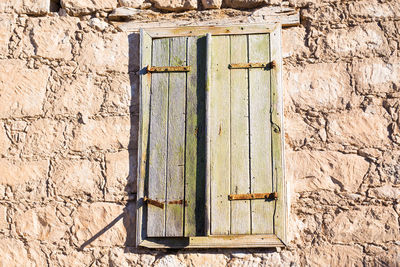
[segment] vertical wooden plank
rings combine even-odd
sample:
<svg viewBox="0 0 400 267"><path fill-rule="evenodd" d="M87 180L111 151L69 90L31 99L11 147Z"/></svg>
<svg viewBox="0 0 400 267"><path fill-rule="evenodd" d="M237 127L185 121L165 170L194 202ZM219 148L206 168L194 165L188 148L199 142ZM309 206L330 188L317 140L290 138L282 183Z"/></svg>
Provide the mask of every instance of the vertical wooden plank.
<svg viewBox="0 0 400 267"><path fill-rule="evenodd" d="M231 69L231 79L231 183L230 194L241 194L250 193L249 162L249 139L248 100L248 70L244 69ZM250 218L250 200L231 201L231 234L250 234L251 223ZM231 42L230 51L231 59L230 63L244 63L248 61L247 35L230 35Z"/></svg>
<svg viewBox="0 0 400 267"><path fill-rule="evenodd" d="M230 205L228 198L230 187L230 176L229 172L230 168L230 79L228 66L230 59L229 36L212 36L211 59L211 77L212 85L210 91L211 96L210 103L210 150L211 164L210 168L211 204L211 235L222 235L229 234L230 230Z"/></svg>
<svg viewBox="0 0 400 267"><path fill-rule="evenodd" d="M206 47L205 37L188 37L187 54L187 64L191 66L191 71L187 73L187 91L186 114L186 146L185 153L185 199L187 202L185 209L185 231L184 235L189 236L204 235L204 228L205 176L205 149L205 92L205 69Z"/></svg>
<svg viewBox="0 0 400 267"><path fill-rule="evenodd" d="M150 103L151 109L149 151L149 161L148 194L149 198L163 202L166 200L166 171L167 149L167 129L168 107L168 73L152 73L151 98ZM148 214L147 229L147 235L150 237L165 236L165 210L151 205L147 205ZM157 39L153 40L152 65L157 66L165 66L169 64L169 39Z"/></svg>
<svg viewBox="0 0 400 267"><path fill-rule="evenodd" d="M140 83L140 100L139 129L138 152L137 198L137 218L136 241L137 247L145 237L146 233L143 221L144 213L144 205L143 200L145 189L145 185L147 162L147 156L149 127L150 105L150 98L151 76L143 70L146 66L151 64L152 44L152 39L146 32L141 29L140 34L140 71L139 75Z"/></svg>
<svg viewBox="0 0 400 267"><path fill-rule="evenodd" d="M211 233L210 229L211 225L211 172L211 141L210 137L211 121L210 117L211 111L210 101L211 99L211 74L212 70L211 67L211 63L212 49L211 51L212 43L212 35L209 33L207 33L206 38L206 54L205 83L205 87L206 109L206 123L205 127L206 145L206 164L205 187L205 226L204 228L206 237L207 235L208 237Z"/></svg>
<svg viewBox="0 0 400 267"><path fill-rule="evenodd" d="M251 193L264 193L273 191L271 165L271 137L270 114L270 72L263 69L249 69L249 77L250 135L250 153L251 163L250 161L251 189ZM273 233L273 224L274 202L262 200L251 200L252 219L252 234L262 234ZM270 62L269 38L269 34L255 34L253 35L248 35L249 41L249 62Z"/></svg>
<svg viewBox="0 0 400 267"><path fill-rule="evenodd" d="M270 35L271 61L276 61L276 68L271 70L271 110L272 134L272 161L274 185L276 192L278 192L278 198L276 201L274 221L274 233L286 244L287 198L286 186L284 172L284 130L282 126L283 124L283 107L282 103L283 98L282 83L281 85L282 77L281 36L281 26L279 25Z"/></svg>
<svg viewBox="0 0 400 267"><path fill-rule="evenodd" d="M166 214L166 236L183 236L184 190L184 171L185 149L185 123L186 81L186 73L169 73L168 116L168 142L167 171L167 179L166 183L167 187L166 199L167 201L165 206ZM179 37L177 38L170 38L170 52L169 50L170 59L169 66L181 66L186 65L186 37ZM182 200L182 204L171 203L171 202Z"/></svg>

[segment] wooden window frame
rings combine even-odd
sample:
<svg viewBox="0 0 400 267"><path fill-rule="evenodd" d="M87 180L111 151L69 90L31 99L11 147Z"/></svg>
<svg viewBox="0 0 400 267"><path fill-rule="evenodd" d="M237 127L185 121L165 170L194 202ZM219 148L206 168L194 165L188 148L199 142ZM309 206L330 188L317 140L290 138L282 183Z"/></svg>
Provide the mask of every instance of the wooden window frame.
<svg viewBox="0 0 400 267"><path fill-rule="evenodd" d="M284 171L284 154L283 108L282 71L281 40L281 23L271 25L243 25L221 26L175 27L161 28L140 30L140 109L138 154L137 211L136 245L141 247L156 248L238 248L263 247L285 247L287 240L287 222L288 218L287 197L287 189ZM218 236L214 235L189 237L147 237L145 228L143 215L145 184L147 154L148 136L149 119L150 115L145 109L149 107L150 95L142 92L150 92L151 74L147 73L146 68L151 60L151 44L153 39L170 37L193 36L207 35L207 46L212 35L256 34L257 33L270 33L271 62L275 60L275 65L271 72L271 104L272 150L272 159L273 177L278 177L277 192L279 196L277 202L277 208L284 214L280 218L278 224L274 223L274 234L264 235L228 235ZM210 214L209 201L209 193L206 193L206 233L209 233L209 224L208 219ZM210 88L210 73L206 72L206 99ZM208 188L207 181L209 181L209 171L206 171L206 188ZM207 54L207 64L210 64L211 56ZM209 159L207 155L207 168L209 168Z"/></svg>

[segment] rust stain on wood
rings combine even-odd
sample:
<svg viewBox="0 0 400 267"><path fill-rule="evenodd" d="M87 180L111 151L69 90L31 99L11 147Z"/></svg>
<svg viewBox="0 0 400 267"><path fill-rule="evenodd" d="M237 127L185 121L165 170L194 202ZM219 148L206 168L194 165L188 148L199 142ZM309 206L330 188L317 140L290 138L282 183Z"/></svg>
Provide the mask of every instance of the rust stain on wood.
<svg viewBox="0 0 400 267"><path fill-rule="evenodd" d="M274 192L270 193L261 193L243 194L232 194L228 195L228 199L231 200L245 200L264 199L268 199L273 200L278 198L278 194L277 192Z"/></svg>
<svg viewBox="0 0 400 267"><path fill-rule="evenodd" d="M238 63L236 64L230 64L227 66L231 69L239 69L256 68L266 68L268 65L268 63Z"/></svg>
<svg viewBox="0 0 400 267"><path fill-rule="evenodd" d="M275 69L277 66L277 64L275 60L271 61L273 62L267 63L241 63L229 64L228 67L230 69L242 69L259 68L264 68Z"/></svg>
<svg viewBox="0 0 400 267"><path fill-rule="evenodd" d="M143 201L149 204L157 207L163 209L164 207L164 203L160 202L156 200L150 199L149 198L145 196L143 199Z"/></svg>
<svg viewBox="0 0 400 267"><path fill-rule="evenodd" d="M175 200L164 202L163 202L156 200L151 199L146 196L143 199L143 201L151 205L155 206L159 208L164 209L164 203L170 204L183 205L183 203L186 207L188 204L188 202L183 200Z"/></svg>
<svg viewBox="0 0 400 267"><path fill-rule="evenodd" d="M154 73L167 72L187 72L191 71L191 66L151 66L147 66L146 70L148 74L149 73L156 72Z"/></svg>
<svg viewBox="0 0 400 267"><path fill-rule="evenodd" d="M180 205L184 204L186 207L188 203L186 202L188 201L178 200L174 200L172 201L168 201L167 204L175 204Z"/></svg>

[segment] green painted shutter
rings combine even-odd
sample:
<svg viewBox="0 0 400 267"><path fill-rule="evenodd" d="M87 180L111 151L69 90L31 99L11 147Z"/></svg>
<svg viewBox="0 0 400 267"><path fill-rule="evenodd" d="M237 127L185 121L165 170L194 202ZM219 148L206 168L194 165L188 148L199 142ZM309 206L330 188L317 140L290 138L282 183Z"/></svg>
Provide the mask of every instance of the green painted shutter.
<svg viewBox="0 0 400 267"><path fill-rule="evenodd" d="M168 38L152 39L151 66L157 67L172 66L191 66L191 72L164 72L151 74L150 97L150 108L148 154L147 219L147 237L198 236L204 231L204 212L203 208L204 204L205 146L205 135L204 131L205 121L205 92L199 88L204 88L204 55L205 49L201 47L204 40L198 37L176 37ZM162 206L153 205L161 202Z"/></svg>
<svg viewBox="0 0 400 267"><path fill-rule="evenodd" d="M271 126L271 85L272 77L270 39L270 34L246 34L248 35L213 36L211 42L211 75L209 132L210 144L210 207L211 211L210 234L215 235L258 234L274 234L274 228L275 200L269 200L261 199L228 201L228 195L233 194L268 193L276 192L276 182L273 177L272 146L273 140ZM243 64L246 63L264 63L268 66L264 68L252 68L232 69L228 68L228 64Z"/></svg>

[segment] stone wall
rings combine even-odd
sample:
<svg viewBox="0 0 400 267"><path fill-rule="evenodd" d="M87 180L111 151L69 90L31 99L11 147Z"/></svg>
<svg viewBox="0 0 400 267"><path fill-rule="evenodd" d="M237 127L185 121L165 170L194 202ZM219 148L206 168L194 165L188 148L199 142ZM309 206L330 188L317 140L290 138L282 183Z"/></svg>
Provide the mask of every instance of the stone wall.
<svg viewBox="0 0 400 267"><path fill-rule="evenodd" d="M396 0L291 0L287 2L278 0L149 0L60 0L3 0L0 6L0 266L225 266L400 266L400 260L400 37L400 2ZM301 26L283 29L286 154L287 177L290 195L289 246L278 253L275 249L159 250L136 249L134 245L138 110L138 34L121 31L122 20L129 20L138 27L145 25L188 25L214 23L261 22L266 19L265 5L279 5L299 8L301 16Z"/></svg>

